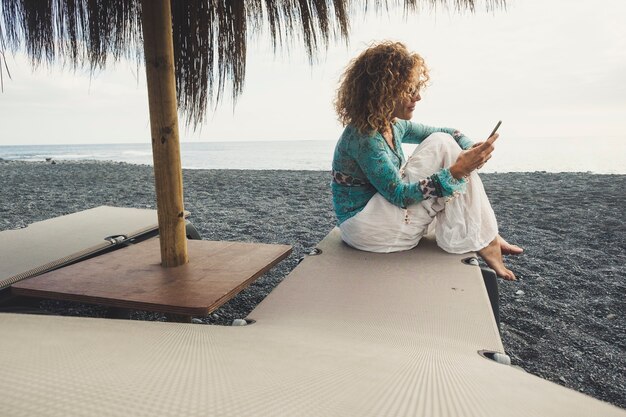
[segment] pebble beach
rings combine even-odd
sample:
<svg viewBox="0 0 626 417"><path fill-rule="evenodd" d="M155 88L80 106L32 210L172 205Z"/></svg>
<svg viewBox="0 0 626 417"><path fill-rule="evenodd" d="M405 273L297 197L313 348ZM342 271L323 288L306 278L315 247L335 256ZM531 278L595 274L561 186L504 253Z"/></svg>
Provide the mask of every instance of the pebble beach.
<svg viewBox="0 0 626 417"><path fill-rule="evenodd" d="M626 408L626 297L626 175L533 172L485 174L481 176L499 221L501 234L509 241L525 248L524 255L507 258L507 263L520 279L514 282L499 280L501 329L503 343L514 364L533 374L608 402ZM210 316L194 319L197 323L228 325L234 319L246 317L255 307L335 225L329 185L330 173L325 171L252 170L204 170L184 170L185 209L191 212L190 220L204 239L288 244L294 246L292 255ZM156 209L152 166L110 162L21 162L0 160L0 231L25 227L30 223L102 205ZM51 314L103 317L107 312L103 307L64 302L44 301L38 308ZM131 318L145 320L166 320L161 314L136 311Z"/></svg>

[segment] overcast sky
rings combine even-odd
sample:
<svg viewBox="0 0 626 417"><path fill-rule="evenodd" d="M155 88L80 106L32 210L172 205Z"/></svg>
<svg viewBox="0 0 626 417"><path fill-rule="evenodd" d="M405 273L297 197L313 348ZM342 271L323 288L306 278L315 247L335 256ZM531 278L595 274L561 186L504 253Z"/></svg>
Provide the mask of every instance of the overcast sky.
<svg viewBox="0 0 626 417"><path fill-rule="evenodd" d="M403 20L400 12L393 17L371 15L354 21L349 46L338 44L321 54L318 63L310 67L304 54L295 49L275 57L265 39L252 40L250 44L245 89L234 110L231 102L225 101L216 112L208 114L206 122L195 132L181 125L181 141L282 140L335 140L342 131L331 106L338 78L348 61L373 41L385 39L401 40L424 57L431 69L432 84L422 95L412 120L432 125L459 128L471 137L481 139L488 134L497 120L502 119L501 137L513 140L605 136L626 138L626 0L509 0L507 10L489 13L479 9L475 14L456 14L442 10L435 14L426 13ZM13 80L5 79L4 93L0 94L0 145L133 142L150 143L145 70L132 62L120 62L92 76L87 71L75 73L61 68L41 68L34 72L22 55L8 56L7 60Z"/></svg>

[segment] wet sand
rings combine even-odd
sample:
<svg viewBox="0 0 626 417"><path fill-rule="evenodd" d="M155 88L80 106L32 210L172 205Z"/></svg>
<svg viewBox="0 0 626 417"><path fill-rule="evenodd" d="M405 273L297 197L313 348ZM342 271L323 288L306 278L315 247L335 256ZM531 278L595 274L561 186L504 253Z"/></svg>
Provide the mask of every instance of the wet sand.
<svg viewBox="0 0 626 417"><path fill-rule="evenodd" d="M536 173L484 174L482 178L499 220L501 233L507 240L525 247L524 256L508 258L508 263L520 279L516 282L500 281L500 301L503 343L513 362L531 373L626 408L626 328L624 322L626 282L626 175L593 175L585 173ZM244 318L335 225L331 203L328 172L296 171L185 170L185 208L192 213L191 220L204 239L291 244L294 249L292 256L202 322L214 324L229 324L234 318ZM32 163L0 161L0 230L23 227L33 222L101 205L146 208L155 208L152 167L117 163L76 162ZM103 317L105 308L79 304L47 301L41 303L40 309L57 314ZM134 311L134 319L164 320L163 315Z"/></svg>

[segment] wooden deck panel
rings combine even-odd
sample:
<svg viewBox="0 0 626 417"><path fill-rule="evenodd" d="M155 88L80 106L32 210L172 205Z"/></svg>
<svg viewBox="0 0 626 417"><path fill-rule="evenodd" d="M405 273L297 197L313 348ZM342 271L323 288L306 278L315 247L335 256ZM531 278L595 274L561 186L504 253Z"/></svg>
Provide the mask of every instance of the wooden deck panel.
<svg viewBox="0 0 626 417"><path fill-rule="evenodd" d="M11 289L15 295L91 303L123 308L162 312L185 315L207 315L230 299L257 278L262 275L291 253L291 246L250 243L188 240L190 263L166 269L161 266L158 237L14 284Z"/></svg>

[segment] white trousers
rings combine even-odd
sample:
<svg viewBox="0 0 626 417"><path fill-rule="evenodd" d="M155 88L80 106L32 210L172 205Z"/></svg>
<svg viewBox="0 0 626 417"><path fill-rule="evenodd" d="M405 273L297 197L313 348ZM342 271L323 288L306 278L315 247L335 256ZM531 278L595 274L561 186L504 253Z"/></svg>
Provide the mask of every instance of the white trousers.
<svg viewBox="0 0 626 417"><path fill-rule="evenodd" d="M395 206L378 193L373 196L362 211L345 221L339 226L343 240L349 245L360 250L385 253L411 249L417 245L422 236L434 229L438 246L450 253L463 253L480 250L488 245L498 234L497 222L478 174L474 171L470 176L465 193L452 198L445 197L428 199L412 205L405 209ZM405 182L417 182L454 163L462 150L452 136L444 133L434 133L422 142L408 159L403 169Z"/></svg>

